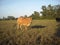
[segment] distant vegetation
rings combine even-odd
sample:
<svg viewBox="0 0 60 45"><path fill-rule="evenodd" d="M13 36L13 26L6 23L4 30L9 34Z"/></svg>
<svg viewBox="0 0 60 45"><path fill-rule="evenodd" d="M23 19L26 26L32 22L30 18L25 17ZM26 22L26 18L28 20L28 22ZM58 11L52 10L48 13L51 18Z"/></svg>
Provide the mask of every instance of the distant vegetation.
<svg viewBox="0 0 60 45"><path fill-rule="evenodd" d="M53 6L49 5L47 6L42 6L42 11L40 12L34 11L34 13L30 16L33 17L33 19L51 19L60 18L60 5L57 5ZM42 16L39 15L42 14Z"/></svg>
<svg viewBox="0 0 60 45"><path fill-rule="evenodd" d="M60 18L60 5L53 5L55 6L50 5L46 6L45 5L41 7L42 11L41 12L33 11L35 12L28 17L32 17L34 19L51 19ZM7 16L7 18L3 17L3 20L13 20L18 19L13 16ZM26 15L23 17L27 17L27 15ZM1 18L0 20L2 20ZM40 16L41 15L43 16Z"/></svg>

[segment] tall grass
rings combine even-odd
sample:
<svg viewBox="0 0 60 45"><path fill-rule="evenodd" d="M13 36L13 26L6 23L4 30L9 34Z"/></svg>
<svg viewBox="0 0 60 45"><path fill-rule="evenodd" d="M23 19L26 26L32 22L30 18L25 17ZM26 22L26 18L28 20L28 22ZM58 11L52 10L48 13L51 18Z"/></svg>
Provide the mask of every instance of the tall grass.
<svg viewBox="0 0 60 45"><path fill-rule="evenodd" d="M23 30L25 31L19 29L19 30L16 29L16 25L14 24L16 24L16 20L10 20L8 21L0 21L0 45L59 45L60 43L60 37L56 36L57 32L56 26L57 28L56 24L57 26L57 22L54 20L33 20L31 26L32 27L27 30Z"/></svg>

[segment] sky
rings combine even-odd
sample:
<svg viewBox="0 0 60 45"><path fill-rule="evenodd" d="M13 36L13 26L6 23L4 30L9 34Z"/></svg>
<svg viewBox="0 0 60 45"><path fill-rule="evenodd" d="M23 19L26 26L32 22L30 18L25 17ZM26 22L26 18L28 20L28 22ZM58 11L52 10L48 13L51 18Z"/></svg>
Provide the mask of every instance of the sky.
<svg viewBox="0 0 60 45"><path fill-rule="evenodd" d="M28 16L32 14L33 12L34 14L34 11L40 12L42 9L41 8L44 4L45 6L50 5L48 4L55 5L60 4L60 0L0 0L0 18L4 17L11 16L17 17L27 15Z"/></svg>

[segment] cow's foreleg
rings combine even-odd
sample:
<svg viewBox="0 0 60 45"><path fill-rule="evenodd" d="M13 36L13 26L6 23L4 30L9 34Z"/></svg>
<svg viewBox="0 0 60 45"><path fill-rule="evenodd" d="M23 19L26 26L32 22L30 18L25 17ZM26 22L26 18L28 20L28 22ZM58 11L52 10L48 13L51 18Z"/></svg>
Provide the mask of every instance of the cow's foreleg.
<svg viewBox="0 0 60 45"><path fill-rule="evenodd" d="M27 30L27 26L25 26L25 30Z"/></svg>
<svg viewBox="0 0 60 45"><path fill-rule="evenodd" d="M22 25L20 25L20 29L22 30Z"/></svg>

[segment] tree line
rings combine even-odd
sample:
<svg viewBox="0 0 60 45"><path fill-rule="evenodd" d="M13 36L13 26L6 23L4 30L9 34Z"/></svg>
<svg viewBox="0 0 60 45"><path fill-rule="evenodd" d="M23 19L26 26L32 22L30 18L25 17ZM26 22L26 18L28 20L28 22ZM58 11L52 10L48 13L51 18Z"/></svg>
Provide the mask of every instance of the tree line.
<svg viewBox="0 0 60 45"><path fill-rule="evenodd" d="M42 8L42 11L40 12L34 11L34 13L30 16L34 19L51 19L60 18L60 5L56 5L52 6L53 5L50 5L46 6L42 6L41 10ZM40 16L41 15L43 16Z"/></svg>
<svg viewBox="0 0 60 45"><path fill-rule="evenodd" d="M46 6L44 5L40 8L43 10L39 12L35 11L33 11L35 12L28 17L32 17L34 19L51 19L60 18L60 5L53 5L55 6L50 5ZM7 18L3 17L3 20L13 20L18 19L13 16L7 16ZM27 17L27 15L23 16L26 17ZM40 16L41 15L43 16ZM0 20L1 20L1 19L0 18Z"/></svg>

